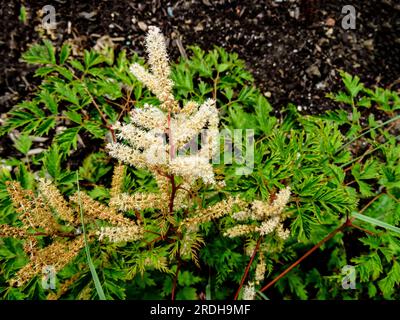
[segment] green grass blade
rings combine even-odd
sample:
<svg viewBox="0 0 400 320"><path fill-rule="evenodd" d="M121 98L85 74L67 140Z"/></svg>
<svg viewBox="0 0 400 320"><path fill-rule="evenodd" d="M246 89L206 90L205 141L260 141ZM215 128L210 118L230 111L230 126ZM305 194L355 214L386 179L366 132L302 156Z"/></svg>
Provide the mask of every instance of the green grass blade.
<svg viewBox="0 0 400 320"><path fill-rule="evenodd" d="M396 121L400 119L400 115L397 116L386 121L381 124L370 129L361 134L356 137L352 139L341 147L335 152L336 154L344 149L349 145L360 138L364 136L370 132L374 130L378 129L392 122Z"/></svg>
<svg viewBox="0 0 400 320"><path fill-rule="evenodd" d="M78 198L80 215L82 227L82 230L84 238L85 250L89 266L96 290L100 300L106 300L106 298L101 284L99 278L92 260L90 254L89 246L88 246L85 227L84 223L83 212L80 196L79 179L78 170L77 173L77 182Z"/></svg>
<svg viewBox="0 0 400 320"><path fill-rule="evenodd" d="M262 300L270 300L264 293L258 290L255 292L262 298L264 299Z"/></svg>
<svg viewBox="0 0 400 320"><path fill-rule="evenodd" d="M367 222L373 225L381 227L391 231L395 232L400 235L400 228L394 226L376 219L356 212L353 212L352 215L354 217L365 222Z"/></svg>

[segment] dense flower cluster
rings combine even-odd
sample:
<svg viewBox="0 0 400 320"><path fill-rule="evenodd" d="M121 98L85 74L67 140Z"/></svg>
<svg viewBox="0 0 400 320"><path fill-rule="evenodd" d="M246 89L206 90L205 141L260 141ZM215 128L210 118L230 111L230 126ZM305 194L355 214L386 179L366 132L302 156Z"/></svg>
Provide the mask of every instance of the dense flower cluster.
<svg viewBox="0 0 400 320"><path fill-rule="evenodd" d="M34 276L41 272L44 267L51 265L58 271L75 258L84 245L83 235L78 231L81 224L80 217L80 212L82 208L85 223L97 220L102 220L109 224L97 230L89 230L89 238L96 235L100 241L107 240L111 242L126 242L140 239L143 235L143 229L140 224L125 217L112 206L107 206L94 200L83 192L76 193L66 200L54 184L48 180L40 179L38 186L38 196L31 191L23 189L19 183L15 182L8 183L7 189L13 204L23 223L22 227L17 227L6 225L0 225L0 237L14 237L24 240L24 249L30 258L30 262L17 272L16 276L9 282L13 285L21 286L25 284ZM113 174L112 193L116 199L121 196L120 191L123 175L123 167L117 166ZM35 236L46 236L52 238L52 243L46 247L40 248ZM70 233L63 231L66 227L76 231ZM69 237L73 240L68 241Z"/></svg>
<svg viewBox="0 0 400 320"><path fill-rule="evenodd" d="M214 100L209 99L200 105L194 101L190 101L180 108L172 93L173 83L170 78L170 68L164 39L159 29L151 26L146 41L146 45L149 58L150 72L138 64L131 65L130 71L152 91L160 101L162 105L156 106L146 104L143 108L136 108L130 112L130 124L117 124L113 127L118 131L117 137L126 143L116 142L108 145L110 155L130 165L140 168L146 168L153 172L161 171L166 175L173 175L182 177L188 184L192 184L198 179L202 179L205 184L215 184L213 168L210 161L218 146L219 138L218 125L219 121L218 112ZM201 134L201 148L188 148L188 144L197 145L195 139L199 139ZM189 150L191 154L186 154Z"/></svg>
<svg viewBox="0 0 400 320"><path fill-rule="evenodd" d="M285 239L289 237L289 230L284 229L282 222L284 218L283 211L290 199L290 187L286 187L285 189L280 190L272 204L268 201L254 200L250 207L246 209L233 214L233 218L238 221L243 222L249 220L257 221L257 224L240 224L228 229L225 233L226 236L233 237L242 236L253 232L257 232L262 236L275 232L278 237Z"/></svg>
<svg viewBox="0 0 400 320"><path fill-rule="evenodd" d="M256 293L255 290L254 283L250 282L245 286L244 286L243 290L243 294L242 299L245 300L254 300L255 298Z"/></svg>

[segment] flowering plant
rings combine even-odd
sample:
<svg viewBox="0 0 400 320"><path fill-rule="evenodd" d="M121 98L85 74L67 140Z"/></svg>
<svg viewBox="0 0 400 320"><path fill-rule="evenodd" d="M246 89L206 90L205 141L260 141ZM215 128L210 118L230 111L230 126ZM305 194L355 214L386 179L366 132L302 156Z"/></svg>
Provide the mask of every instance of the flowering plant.
<svg viewBox="0 0 400 320"><path fill-rule="evenodd" d="M5 299L96 299L164 299L264 299L268 289L281 298L320 299L370 297L398 297L395 288L400 280L398 258L399 186L400 151L395 133L399 100L397 93L382 89L368 90L359 82L359 78L342 73L346 91L330 97L353 111L349 116L343 108L319 117L302 115L291 104L277 117L263 94L252 85L252 78L236 55L217 48L207 53L192 46L192 56L170 66L163 36L158 28L151 27L147 36L148 70L136 55L130 60L123 51L114 59L113 49L84 51L82 59L72 57L69 45L63 45L58 56L49 41L34 46L23 56L26 61L42 65L35 73L45 79L33 99L23 101L1 119L0 135L8 133L19 155L0 160L0 293ZM221 154L227 151L222 130L239 132L250 129L254 132L254 145L236 146L230 151L250 150L252 163L243 170L242 163L220 162ZM368 127L361 123L358 108L379 108L390 119L381 124L370 116ZM358 270L357 290L343 291L342 267ZM363 246L349 251L349 245L358 240ZM311 264L301 263L312 254L316 257Z"/></svg>
<svg viewBox="0 0 400 320"><path fill-rule="evenodd" d="M65 234L59 232L63 228L73 228L79 226L79 210L83 211L84 223L100 219L109 224L90 229L90 237L97 236L99 241L107 241L115 243L128 242L146 239L146 233L160 235L150 241L150 251L168 244L169 258L157 261L157 268L167 271L171 265L177 264L171 295L173 300L180 266L184 260L191 259L199 266L197 254L204 242L201 230L202 224L233 213L233 219L241 222L253 220L250 224L239 224L220 231L230 237L259 235L259 239L274 233L283 240L289 236L289 231L283 228L284 209L289 200L290 191L288 187L280 192L273 202L256 200L251 205L239 197L227 196L211 206L203 207L197 200L201 189L209 187L221 194L225 185L223 180L216 181L211 160L219 150L219 116L215 101L209 98L201 104L194 101L187 101L183 105L174 98L171 74L164 38L158 28L150 26L146 41L150 72L136 62L129 68L133 75L154 93L159 101L159 105L145 104L143 108L134 108L130 113L129 123L116 123L113 127L119 142L108 143L107 148L110 155L121 162L115 166L110 193L111 197L107 206L92 199L83 192L77 191L67 202L52 182L42 179L39 185L39 194L36 199L32 193L25 192L18 183L10 183L8 189L15 208L21 213L22 227L2 226L1 232L8 236L14 236L29 239L25 251L31 255L31 262L19 271L11 282L21 286L48 265L56 265L56 271L61 270L84 246L83 235L77 235L73 241L64 241ZM123 164L150 171L157 184L157 192L122 192L125 168ZM51 245L38 250L35 235L45 235L54 238ZM264 279L265 263L261 257L257 269L256 280L258 284ZM253 299L255 294L252 283L244 290L246 299ZM136 223L122 214L136 212ZM146 260L141 273L147 267L155 267L153 262ZM155 212L147 218L144 212L150 209ZM199 144L195 138L203 136Z"/></svg>

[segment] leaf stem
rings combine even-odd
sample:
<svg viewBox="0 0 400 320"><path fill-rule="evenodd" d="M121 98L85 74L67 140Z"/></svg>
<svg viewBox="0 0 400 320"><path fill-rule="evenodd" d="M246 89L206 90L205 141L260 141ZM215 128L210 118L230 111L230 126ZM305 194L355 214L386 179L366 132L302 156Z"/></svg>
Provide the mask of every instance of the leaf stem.
<svg viewBox="0 0 400 320"><path fill-rule="evenodd" d="M400 115L397 116L386 121L381 124L370 129L361 134L356 137L352 139L337 150L335 153L336 154L344 149L349 145L360 138L372 131L384 126L390 123L400 119Z"/></svg>
<svg viewBox="0 0 400 320"><path fill-rule="evenodd" d="M177 269L174 278L172 289L171 296L171 300L173 301L175 300L175 296L177 284L178 277L181 266L181 260L179 256L178 255L178 260Z"/></svg>
<svg viewBox="0 0 400 320"><path fill-rule="evenodd" d="M238 300L237 299L241 290L246 279L251 266L253 262L260 245L262 238L262 236L260 236L254 249L252 255L243 275L238 289L234 297L234 300Z"/></svg>
<svg viewBox="0 0 400 320"><path fill-rule="evenodd" d="M340 232L344 229L349 226L351 226L351 221L347 219L345 222L334 230L309 250L301 257L289 267L280 274L274 279L261 289L260 292L264 292L272 286L287 274L298 265L305 259L325 243L335 236L338 232Z"/></svg>

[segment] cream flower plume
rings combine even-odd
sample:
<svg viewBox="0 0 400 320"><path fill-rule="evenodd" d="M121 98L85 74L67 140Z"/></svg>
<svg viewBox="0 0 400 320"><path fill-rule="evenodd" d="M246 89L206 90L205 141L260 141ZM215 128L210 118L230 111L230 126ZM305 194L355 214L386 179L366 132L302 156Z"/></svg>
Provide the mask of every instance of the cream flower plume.
<svg viewBox="0 0 400 320"><path fill-rule="evenodd" d="M146 104L143 108L136 108L130 112L130 122L122 125L118 123L113 128L117 131L117 138L122 142L112 143L107 146L111 156L136 167L148 169L154 173L161 172L166 176L173 175L182 177L186 183L192 184L198 179L202 179L205 184L215 184L213 168L210 162L219 145L219 134L218 127L219 121L218 112L214 100L208 99L202 104L192 101L187 102L181 110L172 93L173 83L170 77L171 72L164 39L158 27L150 27L146 40L150 72L138 64L131 65L130 71L154 93L161 102L159 107ZM198 145L199 135L201 139L200 148Z"/></svg>

